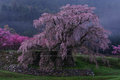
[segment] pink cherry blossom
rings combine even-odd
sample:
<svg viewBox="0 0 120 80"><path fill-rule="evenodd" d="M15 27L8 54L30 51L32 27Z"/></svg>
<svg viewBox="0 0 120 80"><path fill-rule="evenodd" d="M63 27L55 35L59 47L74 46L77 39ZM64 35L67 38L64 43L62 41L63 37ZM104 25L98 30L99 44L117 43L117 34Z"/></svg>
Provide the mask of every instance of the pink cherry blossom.
<svg viewBox="0 0 120 80"><path fill-rule="evenodd" d="M110 33L111 32L103 28L103 26L99 23L99 19L97 15L94 12L95 7L88 7L88 5L83 5L85 6L79 5L74 5L70 6L70 4L65 5L67 6L63 6L59 9L61 9L61 11L55 14L45 13L44 14L40 16L40 18L33 21L33 26L34 24L35 28L40 28L43 26L45 26L45 30L41 33L34 35L35 40L28 40L22 43L22 44L19 49L20 50L24 51L23 52L22 54L25 54L25 50L26 51L32 47L34 46L35 47L36 45L41 46L44 48L49 48L49 50L53 50L57 48L59 48L59 52L61 55L63 61L67 56L67 50L70 49L76 49L78 46L80 51L81 50L82 52L83 46L85 49L82 54L92 54L94 50L95 51L99 51L97 50L102 49L104 50L109 48L110 39L109 41L108 36ZM23 58L25 56L21 55L23 56L19 58ZM20 61L24 59L20 59L19 59Z"/></svg>
<svg viewBox="0 0 120 80"><path fill-rule="evenodd" d="M0 27L0 49L2 49L6 46L8 45L12 45L11 38L11 33L4 28L5 29L1 29Z"/></svg>
<svg viewBox="0 0 120 80"><path fill-rule="evenodd" d="M117 46L119 47L115 46L112 45L113 49L112 53L115 54L119 54L120 52L120 45Z"/></svg>

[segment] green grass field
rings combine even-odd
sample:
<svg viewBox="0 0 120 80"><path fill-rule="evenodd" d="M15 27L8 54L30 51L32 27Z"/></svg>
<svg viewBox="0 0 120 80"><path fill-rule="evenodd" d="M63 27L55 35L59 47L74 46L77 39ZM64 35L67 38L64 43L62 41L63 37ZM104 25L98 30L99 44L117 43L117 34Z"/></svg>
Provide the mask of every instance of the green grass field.
<svg viewBox="0 0 120 80"><path fill-rule="evenodd" d="M70 77L54 77L46 76L48 77L42 76L37 76L22 74L15 73L7 71L1 70L0 71L0 80L120 80L120 59L108 57L107 58L110 62L110 66L112 67L108 67L107 64L103 65L103 63L101 59L99 58L97 59L99 67L100 68L96 68L96 64L90 62L89 60L85 61L85 59L81 56L77 56L76 61L77 67L70 67L73 69L92 69L95 75L96 76L86 76Z"/></svg>

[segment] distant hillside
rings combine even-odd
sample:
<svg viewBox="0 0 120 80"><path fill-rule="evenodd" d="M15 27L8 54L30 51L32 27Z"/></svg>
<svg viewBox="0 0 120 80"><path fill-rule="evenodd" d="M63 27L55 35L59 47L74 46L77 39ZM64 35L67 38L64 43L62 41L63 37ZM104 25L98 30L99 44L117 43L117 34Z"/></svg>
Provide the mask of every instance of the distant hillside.
<svg viewBox="0 0 120 80"><path fill-rule="evenodd" d="M14 0L0 0L0 6L3 4L9 4L13 3Z"/></svg>
<svg viewBox="0 0 120 80"><path fill-rule="evenodd" d="M95 13L99 16L100 20L100 23L107 29L111 31L115 34L117 35L119 34L120 36L120 32L118 30L120 29L119 25L120 26L119 22L120 16L120 9L119 10L120 4L120 0L88 0L0 0L0 27L2 27L7 24L11 27L14 28L15 28L16 32L17 32L23 35L32 36L32 35L37 33L36 30L37 29L34 29L32 24L34 19L38 19L41 14L45 12L53 13L57 13L58 12L60 7L65 5L69 3L70 4L76 4L74 5L83 4L81 5L87 4L92 7L96 7ZM4 7L7 6L7 9ZM30 33L26 33L28 32L32 32ZM28 30L29 28L29 31ZM33 30L35 31L32 31Z"/></svg>

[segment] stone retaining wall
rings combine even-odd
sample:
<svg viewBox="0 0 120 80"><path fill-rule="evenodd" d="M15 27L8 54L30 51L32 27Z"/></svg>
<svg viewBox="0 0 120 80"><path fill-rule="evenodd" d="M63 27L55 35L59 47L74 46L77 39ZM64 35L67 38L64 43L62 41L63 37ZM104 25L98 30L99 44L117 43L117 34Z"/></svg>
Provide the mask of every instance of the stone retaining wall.
<svg viewBox="0 0 120 80"><path fill-rule="evenodd" d="M38 69L32 67L28 68L25 68L21 66L13 65L9 65L11 66L6 66L2 67L2 69L7 70L13 72L24 74L34 75L39 76L54 76L58 77L65 76L63 77L70 76L94 76L94 74L92 70L88 69L54 69L50 71L50 69L47 73L45 70L45 73L43 69L43 71L41 71Z"/></svg>
<svg viewBox="0 0 120 80"><path fill-rule="evenodd" d="M14 64L18 64L17 60L18 56L22 53L13 52L9 51L11 52L6 52L0 51L0 67L7 65Z"/></svg>
<svg viewBox="0 0 120 80"><path fill-rule="evenodd" d="M43 70L45 69L38 69L31 67L25 68L21 66L16 65L18 64L17 59L17 58L20 54L21 53L13 52L0 52L0 69L7 70L13 72L24 74L27 74L41 76L94 76L94 74L92 70L86 69L56 69L52 68L46 71ZM37 63L38 65L38 62Z"/></svg>

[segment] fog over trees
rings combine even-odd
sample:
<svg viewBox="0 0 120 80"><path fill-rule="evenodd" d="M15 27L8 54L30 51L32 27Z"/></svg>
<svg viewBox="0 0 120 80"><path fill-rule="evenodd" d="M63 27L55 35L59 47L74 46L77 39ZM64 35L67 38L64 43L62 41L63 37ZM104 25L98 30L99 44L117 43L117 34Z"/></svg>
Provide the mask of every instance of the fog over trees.
<svg viewBox="0 0 120 80"><path fill-rule="evenodd" d="M120 0L87 0L48 0L28 0L0 0L0 28L2 28L5 26L3 25L8 25L9 27L14 29L18 34L25 36L27 36L31 37L35 34L39 32L42 32L42 29L40 30L35 29L33 26L33 20L38 18L41 14L45 12L50 13L55 13L59 12L59 8L69 3L70 4L72 5L73 4L77 5L80 4L82 5L87 4L91 7L95 7L95 14L97 14L100 19L101 26L102 24L104 28L111 31L112 33L110 37L109 37L113 45L115 45L120 44L120 40L119 42L120 36L119 38L120 33L119 28L120 30L120 25L119 21L120 17L119 15L120 11L119 9L120 5Z"/></svg>

